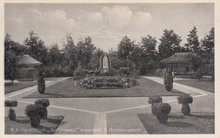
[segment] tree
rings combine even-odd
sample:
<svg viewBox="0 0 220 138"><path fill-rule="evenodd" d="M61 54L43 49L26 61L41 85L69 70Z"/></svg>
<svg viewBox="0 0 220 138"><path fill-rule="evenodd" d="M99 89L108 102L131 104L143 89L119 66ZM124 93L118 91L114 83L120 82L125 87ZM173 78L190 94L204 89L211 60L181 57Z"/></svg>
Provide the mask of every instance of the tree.
<svg viewBox="0 0 220 138"><path fill-rule="evenodd" d="M72 75L77 66L77 56L76 58L77 52L77 48L74 44L73 38L72 38L71 34L67 34L66 37L66 42L64 44L64 50L65 56L67 59L67 72L70 72Z"/></svg>
<svg viewBox="0 0 220 138"><path fill-rule="evenodd" d="M215 31L213 27L209 32L209 34L205 36L203 40L202 41L202 53L203 65L203 69L205 69L207 73L211 74L212 76L213 81L214 79L214 52L215 36Z"/></svg>
<svg viewBox="0 0 220 138"><path fill-rule="evenodd" d="M120 42L118 46L118 54L119 58L126 60L130 60L131 58L131 54L133 50L134 46L134 41L130 41L132 40L130 39L126 36L124 36Z"/></svg>
<svg viewBox="0 0 220 138"><path fill-rule="evenodd" d="M176 53L179 48L180 50L180 43L182 40L180 36L176 34L173 30L169 30L165 29L163 32L163 36L160 39L159 49L159 53L160 59L164 59L174 54L175 54L175 51Z"/></svg>
<svg viewBox="0 0 220 138"><path fill-rule="evenodd" d="M34 58L38 60L42 63L47 65L48 61L47 52L47 48L45 46L44 42L40 39L38 35L32 31L30 33L29 31L29 36L27 39L26 37L25 44L28 48L28 54Z"/></svg>
<svg viewBox="0 0 220 138"><path fill-rule="evenodd" d="M141 57L141 61L140 72L141 74L145 74L152 70L155 66L157 63L157 52L155 47L156 47L157 42L156 38L151 37L153 36L148 35L147 37L143 37L141 40L141 44L139 45L141 45L140 49Z"/></svg>
<svg viewBox="0 0 220 138"><path fill-rule="evenodd" d="M49 73L48 71L49 76L67 76L67 75L69 76L67 69L66 71L66 66L70 65L68 63L67 55L66 57L64 54L61 50L60 51L57 44L53 44L51 48L49 49L48 54L49 63L48 61L49 71Z"/></svg>
<svg viewBox="0 0 220 138"><path fill-rule="evenodd" d="M187 41L188 42L184 45L186 46L188 51L191 51L196 53L199 54L200 50L198 37L197 34L197 28L196 27L192 27L194 28L188 33L190 34L186 36L188 36Z"/></svg>
<svg viewBox="0 0 220 138"><path fill-rule="evenodd" d="M17 61L19 57L19 56L23 55L26 51L26 50L25 46L18 44L20 43L15 42L12 40L10 35L8 34L6 34L5 39L5 44L4 42L5 48L5 79L10 79L12 84L14 80L17 79L18 75Z"/></svg>
<svg viewBox="0 0 220 138"><path fill-rule="evenodd" d="M76 50L77 50L76 58L78 62L78 67L80 67L87 68L89 63L90 63L93 51L97 48L94 47L94 43L93 45L91 37L87 36L89 37L87 37L83 40L80 40L77 44Z"/></svg>

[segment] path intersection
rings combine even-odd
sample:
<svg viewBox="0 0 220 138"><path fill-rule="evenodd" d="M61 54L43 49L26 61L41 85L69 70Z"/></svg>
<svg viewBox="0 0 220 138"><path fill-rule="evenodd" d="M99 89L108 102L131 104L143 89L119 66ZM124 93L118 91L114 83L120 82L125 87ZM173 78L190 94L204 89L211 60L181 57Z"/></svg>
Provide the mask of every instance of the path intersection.
<svg viewBox="0 0 220 138"><path fill-rule="evenodd" d="M51 116L63 115L64 119L57 130L56 134L109 134L146 134L148 133L139 119L137 114L151 113L151 106L147 102L148 97L118 97L114 98L48 98L50 101L50 105L48 108L48 115ZM199 89L184 85L174 82L174 89L192 95L194 100L192 105L190 105L192 112L214 112L214 93L212 93ZM36 98L22 98L32 93L36 92L38 86L32 86L6 95L5 98L18 101L18 105L15 109L17 116L25 116L24 111L25 107L29 104L33 104ZM181 107L182 106L178 104L176 96L163 96L163 103L169 103L172 108L171 112L180 112ZM46 86L48 87L69 78L55 78L46 81ZM163 78L142 76L144 78L149 79L157 83L163 84ZM5 109L5 114L8 115L8 109Z"/></svg>

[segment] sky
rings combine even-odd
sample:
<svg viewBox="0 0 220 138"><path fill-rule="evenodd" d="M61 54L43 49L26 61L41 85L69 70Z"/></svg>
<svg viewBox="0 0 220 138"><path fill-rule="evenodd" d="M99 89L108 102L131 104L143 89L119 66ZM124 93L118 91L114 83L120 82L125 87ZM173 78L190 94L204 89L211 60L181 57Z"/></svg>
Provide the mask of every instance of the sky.
<svg viewBox="0 0 220 138"><path fill-rule="evenodd" d="M99 4L95 3L86 3L82 4L78 3L54 4L39 4L41 3L17 4L7 3L5 6L5 33L10 34L13 40L18 42L24 45L24 40L28 37L28 33L32 30L44 41L46 46L50 47L54 44L58 44L61 49L67 33L72 35L75 45L81 39L90 36L95 46L106 51L110 50L111 48L116 49L121 39L126 35L137 43L141 41L141 38L150 35L156 38L159 45L159 39L162 35L164 29L172 30L176 33L181 36L183 40L181 44L183 45L186 41L187 36L189 32L194 26L197 27L199 40L203 38L214 26L214 4L210 3L193 3L183 4L185 3L178 4L170 3L165 4L139 3L136 4L132 3L122 3L118 4L108 3Z"/></svg>

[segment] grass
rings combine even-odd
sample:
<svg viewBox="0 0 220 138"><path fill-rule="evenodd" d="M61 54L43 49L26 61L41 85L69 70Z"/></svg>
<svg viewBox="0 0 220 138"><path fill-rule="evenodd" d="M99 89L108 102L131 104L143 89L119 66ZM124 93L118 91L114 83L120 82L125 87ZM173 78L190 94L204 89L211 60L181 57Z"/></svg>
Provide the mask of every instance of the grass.
<svg viewBox="0 0 220 138"><path fill-rule="evenodd" d="M155 116L154 115L145 113L147 114L138 114L139 119L140 119L148 133L153 134L214 134L214 113L191 113L193 114L189 116L185 116L180 113L172 113L169 115L168 122L166 125L159 123Z"/></svg>
<svg viewBox="0 0 220 138"><path fill-rule="evenodd" d="M48 117L48 119L42 120L41 119L40 126L37 128L35 128L31 127L30 120L28 117L22 116L18 116L15 121L11 121L7 118L9 117L5 117L5 134L51 134L55 133L56 130L59 126L64 117L62 116L58 116Z"/></svg>
<svg viewBox="0 0 220 138"><path fill-rule="evenodd" d="M17 82L12 84L7 82L6 84L5 82L5 94L6 94L19 90L32 86L37 84L37 82L32 82L34 81L30 82Z"/></svg>
<svg viewBox="0 0 220 138"><path fill-rule="evenodd" d="M185 80L176 80L175 82L186 85L197 88L207 91L215 93L214 92L214 81L209 80L205 80L201 79L202 80L194 79L189 79Z"/></svg>
<svg viewBox="0 0 220 138"><path fill-rule="evenodd" d="M146 97L155 95L168 96L177 96L185 94L173 89L171 92L166 91L163 85L160 84L147 79L141 78L137 80L139 84L130 88L112 89L89 89L83 88L78 85L75 85L75 80L71 79L68 79L51 86L47 88L44 94L40 94L36 92L30 95L26 96L26 98L65 98L84 97Z"/></svg>

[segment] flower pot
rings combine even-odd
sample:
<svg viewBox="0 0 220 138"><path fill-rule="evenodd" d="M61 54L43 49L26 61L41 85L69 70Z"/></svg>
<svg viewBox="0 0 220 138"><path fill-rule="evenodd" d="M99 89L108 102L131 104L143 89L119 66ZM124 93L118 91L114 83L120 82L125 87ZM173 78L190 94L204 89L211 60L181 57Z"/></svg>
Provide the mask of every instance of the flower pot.
<svg viewBox="0 0 220 138"><path fill-rule="evenodd" d="M185 115L190 115L190 108L188 104L182 104L182 107L181 112Z"/></svg>
<svg viewBox="0 0 220 138"><path fill-rule="evenodd" d="M31 126L36 128L37 127L40 125L40 116L38 115L34 115L30 117L31 125Z"/></svg>
<svg viewBox="0 0 220 138"><path fill-rule="evenodd" d="M10 109L9 112L8 116L10 120L15 121L16 119L16 115L14 110L12 109Z"/></svg>

